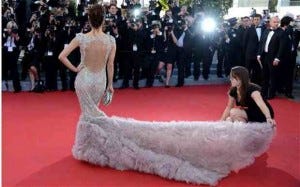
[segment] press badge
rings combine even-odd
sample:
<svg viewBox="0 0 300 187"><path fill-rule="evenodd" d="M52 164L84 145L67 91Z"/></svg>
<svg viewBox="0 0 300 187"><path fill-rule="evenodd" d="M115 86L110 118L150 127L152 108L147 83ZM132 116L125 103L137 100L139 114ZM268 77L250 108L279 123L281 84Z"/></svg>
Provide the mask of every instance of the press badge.
<svg viewBox="0 0 300 187"><path fill-rule="evenodd" d="M133 51L137 51L138 49L137 45L135 44L133 44Z"/></svg>
<svg viewBox="0 0 300 187"><path fill-rule="evenodd" d="M236 34L233 34L233 37L236 37Z"/></svg>
<svg viewBox="0 0 300 187"><path fill-rule="evenodd" d="M13 47L8 47L8 52L13 52Z"/></svg>
<svg viewBox="0 0 300 187"><path fill-rule="evenodd" d="M154 50L153 48L151 51L152 54L155 54L156 52L155 48Z"/></svg>

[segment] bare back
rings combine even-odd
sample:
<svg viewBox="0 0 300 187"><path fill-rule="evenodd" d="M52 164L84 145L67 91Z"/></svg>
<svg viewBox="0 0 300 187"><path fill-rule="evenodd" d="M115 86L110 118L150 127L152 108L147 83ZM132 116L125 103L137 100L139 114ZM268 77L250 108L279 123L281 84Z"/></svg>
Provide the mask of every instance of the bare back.
<svg viewBox="0 0 300 187"><path fill-rule="evenodd" d="M78 38L80 48L81 56L81 62L89 71L94 72L99 72L103 70L106 66L108 58L112 48L115 43L114 39L112 36L104 34L100 34L96 36L92 35L91 33L85 34L80 33L76 35L77 40Z"/></svg>

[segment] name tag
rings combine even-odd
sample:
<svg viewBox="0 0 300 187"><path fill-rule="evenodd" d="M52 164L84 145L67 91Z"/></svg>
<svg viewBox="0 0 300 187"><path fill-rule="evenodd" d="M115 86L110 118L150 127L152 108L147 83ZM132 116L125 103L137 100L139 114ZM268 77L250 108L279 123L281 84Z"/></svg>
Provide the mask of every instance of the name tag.
<svg viewBox="0 0 300 187"><path fill-rule="evenodd" d="M49 56L53 56L53 52L52 51L48 51L47 54Z"/></svg>
<svg viewBox="0 0 300 187"><path fill-rule="evenodd" d="M64 48L66 48L68 45L69 44L64 44Z"/></svg>
<svg viewBox="0 0 300 187"><path fill-rule="evenodd" d="M138 49L137 45L135 44L133 44L133 51L137 51Z"/></svg>
<svg viewBox="0 0 300 187"><path fill-rule="evenodd" d="M233 37L236 37L236 34L233 34Z"/></svg>
<svg viewBox="0 0 300 187"><path fill-rule="evenodd" d="M8 52L13 52L13 47L8 47Z"/></svg>
<svg viewBox="0 0 300 187"><path fill-rule="evenodd" d="M151 51L152 54L155 54L156 52L155 48L154 50L153 48Z"/></svg>

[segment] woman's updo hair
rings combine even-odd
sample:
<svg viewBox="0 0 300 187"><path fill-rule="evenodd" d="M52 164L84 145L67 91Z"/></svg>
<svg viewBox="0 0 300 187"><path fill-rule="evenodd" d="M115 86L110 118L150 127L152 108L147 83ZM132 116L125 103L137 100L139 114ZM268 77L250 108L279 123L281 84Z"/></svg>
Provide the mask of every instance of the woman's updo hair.
<svg viewBox="0 0 300 187"><path fill-rule="evenodd" d="M90 21L91 26L95 28L99 28L101 26L104 19L104 13L105 15L104 9L101 5L97 4L95 4L91 6L88 9L89 23Z"/></svg>

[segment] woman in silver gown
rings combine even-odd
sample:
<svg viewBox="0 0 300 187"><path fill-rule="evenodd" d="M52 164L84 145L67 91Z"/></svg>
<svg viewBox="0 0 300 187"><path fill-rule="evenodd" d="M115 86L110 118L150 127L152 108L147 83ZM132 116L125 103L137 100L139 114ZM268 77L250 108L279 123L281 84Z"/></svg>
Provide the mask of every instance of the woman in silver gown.
<svg viewBox="0 0 300 187"><path fill-rule="evenodd" d="M93 164L115 168L121 170L136 170L141 172L152 173L167 178L191 183L216 185L219 180L227 175L232 171L236 171L253 163L255 157L265 152L272 140L275 130L269 123L258 123L226 122L221 121L211 122L150 122L106 116L98 107L106 89L113 92L113 64L116 47L114 38L101 32L104 14L102 5L94 5L88 9L89 20L93 30L86 34L78 34L60 54L59 59L71 70L78 73L76 79L75 86L82 113L77 126L76 137L72 152L75 159L86 161ZM66 57L79 45L81 53L81 64L75 68ZM106 81L106 68L108 76Z"/></svg>

